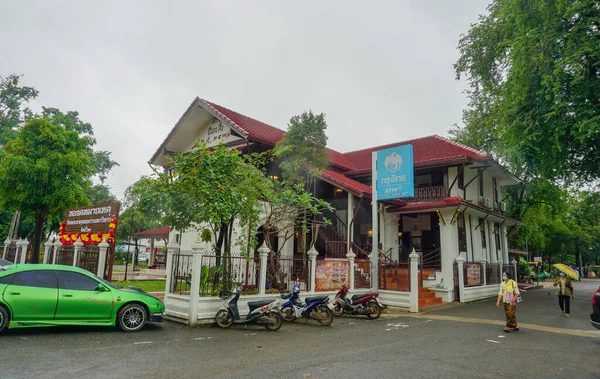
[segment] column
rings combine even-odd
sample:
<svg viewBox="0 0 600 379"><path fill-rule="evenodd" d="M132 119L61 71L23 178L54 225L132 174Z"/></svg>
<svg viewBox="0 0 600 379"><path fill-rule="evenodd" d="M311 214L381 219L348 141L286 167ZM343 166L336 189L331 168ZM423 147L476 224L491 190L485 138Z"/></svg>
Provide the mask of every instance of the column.
<svg viewBox="0 0 600 379"><path fill-rule="evenodd" d="M179 247L175 242L171 240L167 245L166 270L165 296L166 297L170 293L172 286L172 272L173 260L174 256L177 252Z"/></svg>
<svg viewBox="0 0 600 379"><path fill-rule="evenodd" d="M467 257L466 255L467 261L469 261L468 257L471 256L471 261L475 262L478 260L477 259L473 250L474 245L475 241L473 241L473 245L471 244L472 236L472 227L469 221L469 218L468 211L464 211L462 218L463 217L466 233L466 244L467 246L466 251Z"/></svg>
<svg viewBox="0 0 600 379"><path fill-rule="evenodd" d="M482 274L483 281L482 283L483 285L487 285L487 280L486 267L487 261L484 259L480 261L480 262L482 266L483 273Z"/></svg>
<svg viewBox="0 0 600 379"><path fill-rule="evenodd" d="M458 231L456 225L451 225L450 222L452 214L442 214L446 222L445 226L440 219L440 235L441 267L442 277L445 283L454 283L454 275L453 268L455 259L459 256L458 247Z"/></svg>
<svg viewBox="0 0 600 379"><path fill-rule="evenodd" d="M349 265L350 269L349 275L350 287L349 285L350 292L354 291L355 287L355 271L354 262L356 255L352 252L351 248L350 250L346 256L349 261Z"/></svg>
<svg viewBox="0 0 600 379"><path fill-rule="evenodd" d="M258 250L260 259L260 266L259 289L259 295L265 295L266 288L267 266L267 261L270 250L267 246L265 241L263 244Z"/></svg>
<svg viewBox="0 0 600 379"><path fill-rule="evenodd" d="M506 226L502 226L501 229L501 238L503 242L503 263L507 263L509 262L508 249L508 242Z"/></svg>
<svg viewBox="0 0 600 379"><path fill-rule="evenodd" d="M43 262L44 264L48 264L48 260L53 243L49 240L44 244L44 257Z"/></svg>
<svg viewBox="0 0 600 379"><path fill-rule="evenodd" d="M3 252L2 259L6 259L7 252L9 247L11 243L11 242L10 238L6 237L8 238L4 241L4 247Z"/></svg>
<svg viewBox="0 0 600 379"><path fill-rule="evenodd" d="M458 274L459 284L459 298L461 303L465 303L464 282L464 257L460 256L456 258Z"/></svg>
<svg viewBox="0 0 600 379"><path fill-rule="evenodd" d="M189 313L188 326L196 326L198 318L198 312L200 284L202 263L202 257L205 251L205 246L198 235L197 240L191 245L192 253L192 271L189 305Z"/></svg>
<svg viewBox="0 0 600 379"><path fill-rule="evenodd" d="M518 263L514 257L512 262L511 262L513 266L514 271L513 273L514 279L518 284L518 274L517 267Z"/></svg>
<svg viewBox="0 0 600 379"><path fill-rule="evenodd" d="M73 266L76 267L77 267L79 259L79 255L80 251L83 246L83 243L79 237L73 245L74 247L73 262Z"/></svg>
<svg viewBox="0 0 600 379"><path fill-rule="evenodd" d="M418 278L419 272L419 264L420 256L414 249L409 256L410 262L410 312L418 312L419 306L419 282Z"/></svg>
<svg viewBox="0 0 600 379"><path fill-rule="evenodd" d="M307 253L309 257L310 261L310 287L309 291L310 293L314 293L316 288L316 259L318 255L318 253L313 246Z"/></svg>
<svg viewBox="0 0 600 379"><path fill-rule="evenodd" d="M347 244L348 250L350 253L351 249L353 240L353 228L352 223L354 212L354 196L352 193L348 192L347 213Z"/></svg>
<svg viewBox="0 0 600 379"><path fill-rule="evenodd" d="M99 259L97 272L97 276L104 279L104 275L106 264L107 252L110 245L107 243L105 239L102 239L101 243L98 244L99 252Z"/></svg>
<svg viewBox="0 0 600 379"><path fill-rule="evenodd" d="M27 250L29 243L26 238L22 241L21 248L21 256L20 263L22 264L26 264Z"/></svg>
<svg viewBox="0 0 600 379"><path fill-rule="evenodd" d="M62 246L62 243L58 240L56 240L53 245L54 251L52 262L52 264L56 264L57 258L59 251Z"/></svg>

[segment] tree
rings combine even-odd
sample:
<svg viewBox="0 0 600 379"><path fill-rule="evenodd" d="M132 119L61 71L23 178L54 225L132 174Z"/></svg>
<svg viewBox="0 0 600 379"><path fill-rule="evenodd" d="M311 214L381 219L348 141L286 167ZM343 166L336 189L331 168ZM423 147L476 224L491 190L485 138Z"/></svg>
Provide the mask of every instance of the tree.
<svg viewBox="0 0 600 379"><path fill-rule="evenodd" d="M145 230L157 228L162 226L162 219L165 215L163 201L161 201L157 195L153 193L155 188L154 183L156 179L146 176L144 176L127 188L124 195L124 201L123 205L126 209L121 214L120 226L117 232L117 239L120 241L127 241L129 237L130 232L136 233ZM132 222L132 214L133 216L133 225Z"/></svg>
<svg viewBox="0 0 600 379"><path fill-rule="evenodd" d="M481 17L459 41L460 58L454 66L458 78L465 77L471 87L467 92L470 101L468 109L464 111L465 128L456 128L451 132L461 141L494 154L514 167L526 166L525 175L552 179L581 180L594 180L600 178L600 68L600 50L598 46L598 29L600 25L600 3L596 1L558 0L496 0L488 7L488 14Z"/></svg>
<svg viewBox="0 0 600 379"><path fill-rule="evenodd" d="M22 124L24 120L25 108L25 104L37 97L38 91L32 87L20 86L21 75L12 74L7 77L0 77L0 147L4 146L6 142L14 139L19 128Z"/></svg>
<svg viewBox="0 0 600 379"><path fill-rule="evenodd" d="M16 139L8 142L5 147L6 154L0 162L0 192L4 195L0 199L0 206L13 210L20 209L34 213L35 223L33 233L33 262L38 263L44 226L48 217L57 217L65 212L66 208L73 205L80 205L89 203L84 190L90 185L89 178L93 174L89 153L93 140L87 136L80 136L77 131L69 130L43 119L32 119L18 131Z"/></svg>

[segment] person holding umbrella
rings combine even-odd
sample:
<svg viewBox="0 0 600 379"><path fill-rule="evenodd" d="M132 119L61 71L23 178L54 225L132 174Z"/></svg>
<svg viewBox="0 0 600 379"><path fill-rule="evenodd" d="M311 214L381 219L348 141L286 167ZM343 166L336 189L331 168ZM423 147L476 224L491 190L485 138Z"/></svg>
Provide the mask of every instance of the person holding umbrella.
<svg viewBox="0 0 600 379"><path fill-rule="evenodd" d="M555 281L553 285L557 288L557 293L559 300L559 305L561 309L563 315L568 318L570 317L570 301L572 297L574 300L574 289L572 284L571 277L577 278L578 277L577 273L568 266L556 264L553 266L560 270L560 277Z"/></svg>

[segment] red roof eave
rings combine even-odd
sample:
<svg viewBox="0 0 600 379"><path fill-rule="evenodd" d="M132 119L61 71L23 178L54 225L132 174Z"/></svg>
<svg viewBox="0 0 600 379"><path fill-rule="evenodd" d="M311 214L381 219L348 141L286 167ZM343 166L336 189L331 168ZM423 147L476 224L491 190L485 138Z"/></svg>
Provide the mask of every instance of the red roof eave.
<svg viewBox="0 0 600 379"><path fill-rule="evenodd" d="M135 238L168 238L170 230L170 226L164 226L162 227L143 231L135 233L132 236Z"/></svg>

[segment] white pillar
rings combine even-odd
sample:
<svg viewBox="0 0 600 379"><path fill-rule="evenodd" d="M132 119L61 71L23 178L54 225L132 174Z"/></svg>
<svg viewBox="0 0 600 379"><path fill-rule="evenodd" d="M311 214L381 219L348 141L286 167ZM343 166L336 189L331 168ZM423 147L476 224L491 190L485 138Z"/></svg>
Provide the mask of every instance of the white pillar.
<svg viewBox="0 0 600 379"><path fill-rule="evenodd" d="M193 327L197 324L198 318L198 310L200 290L200 285L202 262L202 257L205 251L205 246L198 235L197 240L191 245L192 253L192 262L190 294L189 305L189 314L188 325Z"/></svg>
<svg viewBox="0 0 600 379"><path fill-rule="evenodd" d="M458 274L459 284L459 298L461 303L465 303L464 282L464 257L460 256L456 258Z"/></svg>
<svg viewBox="0 0 600 379"><path fill-rule="evenodd" d="M267 261L270 250L267 246L265 241L262 246L258 249L260 260L260 266L259 289L259 295L264 295L266 290L267 265Z"/></svg>
<svg viewBox="0 0 600 379"><path fill-rule="evenodd" d="M314 245L307 253L309 257L310 261L310 287L309 292L314 293L316 289L316 259L318 255L318 253L314 247Z"/></svg>
<svg viewBox="0 0 600 379"><path fill-rule="evenodd" d="M440 248L442 272L442 277L445 283L453 283L454 277L453 267L455 259L459 256L458 245L458 233L456 225L451 225L449 221L451 217L449 214L443 215L446 222L445 226L441 219L439 224L440 228Z"/></svg>
<svg viewBox="0 0 600 379"><path fill-rule="evenodd" d="M56 264L57 258L57 256L61 247L62 247L62 243L58 240L56 240L53 246L54 250L53 258L52 260L52 264Z"/></svg>
<svg viewBox="0 0 600 379"><path fill-rule="evenodd" d="M518 262L513 258L512 264L514 269L514 279L517 283L518 281L517 273L518 275L517 266Z"/></svg>
<svg viewBox="0 0 600 379"><path fill-rule="evenodd" d="M378 273L379 265L378 242L379 214L377 196L377 156L377 152L373 151L372 154L372 172L371 170L372 183L372 250L370 255L372 278L375 278L371 282L373 291L378 291L379 279Z"/></svg>
<svg viewBox="0 0 600 379"><path fill-rule="evenodd" d="M349 287L351 292L354 291L355 287L355 269L354 265L355 265L354 261L356 256L351 249L350 249L346 256L349 261L349 271L350 269L349 275L350 287Z"/></svg>
<svg viewBox="0 0 600 379"><path fill-rule="evenodd" d="M79 237L73 245L74 247L73 262L73 266L76 267L78 266L79 259L79 255L80 251L83 246L83 243Z"/></svg>
<svg viewBox="0 0 600 379"><path fill-rule="evenodd" d="M487 285L487 280L486 267L487 262L485 259L480 261L480 264L481 262L483 272L482 275L483 280L482 285Z"/></svg>
<svg viewBox="0 0 600 379"><path fill-rule="evenodd" d="M354 196L352 193L348 192L347 213L347 246L349 251L351 250L353 239L352 227L351 226L354 213Z"/></svg>
<svg viewBox="0 0 600 379"><path fill-rule="evenodd" d="M44 257L43 262L44 264L48 264L48 260L53 244L49 239L44 245L45 249L44 250Z"/></svg>
<svg viewBox="0 0 600 379"><path fill-rule="evenodd" d="M420 256L414 249L409 256L410 262L410 312L418 312L419 308L419 282L418 278L419 274L419 270L418 263L419 265Z"/></svg>
<svg viewBox="0 0 600 379"><path fill-rule="evenodd" d="M172 286L172 280L173 262L174 256L177 252L179 247L175 242L171 240L167 245L166 269L165 297L170 293Z"/></svg>
<svg viewBox="0 0 600 379"><path fill-rule="evenodd" d="M506 226L502 226L501 229L501 238L503 242L503 260L502 258L503 263L508 263L509 261L508 248L508 239L507 235Z"/></svg>
<svg viewBox="0 0 600 379"><path fill-rule="evenodd" d="M107 243L105 239L104 239L98 244L99 252L99 258L97 276L104 279L104 275L106 264L107 251L110 245Z"/></svg>
<svg viewBox="0 0 600 379"><path fill-rule="evenodd" d="M21 252L20 263L22 264L26 264L27 250L29 243L27 240L28 239L24 239L21 244Z"/></svg>
<svg viewBox="0 0 600 379"><path fill-rule="evenodd" d="M10 238L6 237L8 238L4 241L4 246L2 258L5 259L6 259L7 252L9 247L11 243L11 242Z"/></svg>

